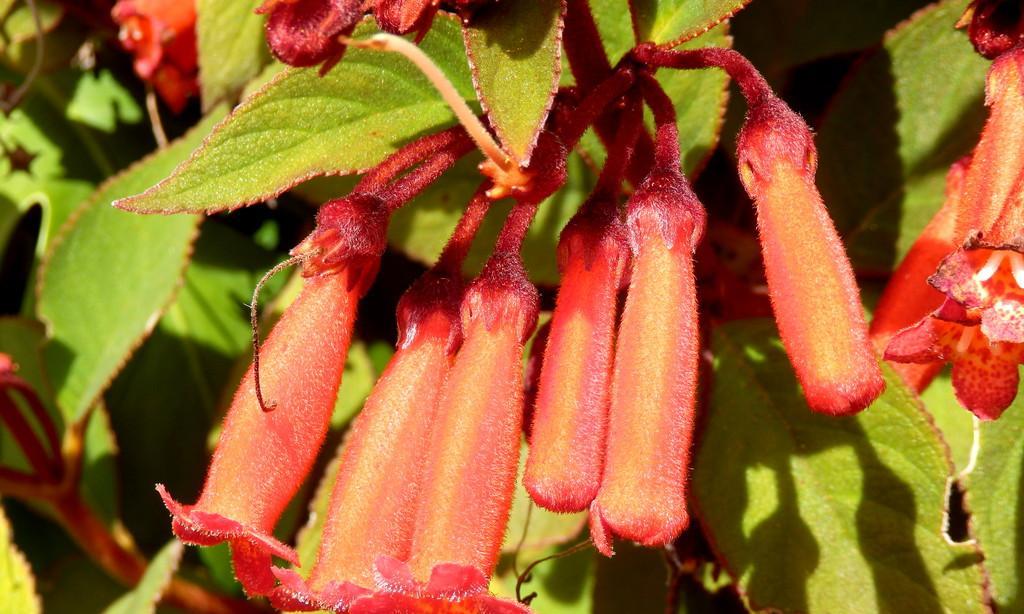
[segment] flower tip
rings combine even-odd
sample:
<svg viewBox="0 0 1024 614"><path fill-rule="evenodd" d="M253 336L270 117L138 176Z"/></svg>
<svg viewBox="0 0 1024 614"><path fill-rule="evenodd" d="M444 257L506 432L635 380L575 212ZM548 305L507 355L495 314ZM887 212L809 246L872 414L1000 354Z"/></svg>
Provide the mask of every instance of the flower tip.
<svg viewBox="0 0 1024 614"><path fill-rule="evenodd" d="M815 412L837 417L854 415L867 407L882 394L887 385L877 365L871 373L863 373L860 378L832 386L804 386L804 394L809 407Z"/></svg>
<svg viewBox="0 0 1024 614"><path fill-rule="evenodd" d="M595 500L590 506L589 521L589 527L591 540L598 552L604 556L609 558L614 556L614 552L612 538L608 529L601 515L600 509Z"/></svg>
<svg viewBox="0 0 1024 614"><path fill-rule="evenodd" d="M817 153L810 128L802 118L777 97L771 96L751 107L737 139L737 153L741 180L748 192L754 195L763 194L775 173L771 170L782 161L799 171L804 177L813 178L817 164Z"/></svg>

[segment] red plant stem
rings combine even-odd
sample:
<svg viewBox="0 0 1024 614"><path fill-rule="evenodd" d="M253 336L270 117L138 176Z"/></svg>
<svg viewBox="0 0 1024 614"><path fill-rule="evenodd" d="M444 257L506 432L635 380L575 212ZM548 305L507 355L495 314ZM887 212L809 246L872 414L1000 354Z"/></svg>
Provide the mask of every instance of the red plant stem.
<svg viewBox="0 0 1024 614"><path fill-rule="evenodd" d="M377 194L388 209L393 211L406 203L417 195L460 159L474 148L474 142L463 132L441 149L424 161L421 165L395 181L388 186L379 190Z"/></svg>
<svg viewBox="0 0 1024 614"><path fill-rule="evenodd" d="M610 198L591 198L587 202L606 203L612 206L617 206L616 198L620 191L622 179L631 158L637 138L642 128L642 109L637 98L632 96L619 116L621 122L614 141L609 151L603 168L598 178L594 193L608 196Z"/></svg>
<svg viewBox="0 0 1024 614"><path fill-rule="evenodd" d="M60 440L57 427L49 412L43 405L34 389L26 382L19 377L9 376L0 376L0 387L8 386L19 391L33 413L37 421L43 429L53 457L60 457Z"/></svg>
<svg viewBox="0 0 1024 614"><path fill-rule="evenodd" d="M498 237L494 251L495 254L513 252L518 253L521 247L534 216L538 208L538 203L534 201L517 201L510 213Z"/></svg>
<svg viewBox="0 0 1024 614"><path fill-rule="evenodd" d="M467 206L454 231L444 248L435 267L438 270L457 278L461 273L463 264L477 232L488 210L491 200L485 195L491 183L489 180L483 182L477 189Z"/></svg>
<svg viewBox="0 0 1024 614"><path fill-rule="evenodd" d="M359 192L376 193L385 186L408 169L426 159L439 150L448 146L455 141L468 138L462 126L458 125L446 130L424 136L404 146L389 156L382 162L368 171L356 186L355 191Z"/></svg>
<svg viewBox="0 0 1024 614"><path fill-rule="evenodd" d="M651 74L641 74L641 90L654 115L658 134L655 140L655 164L659 167L665 169L678 169L680 162L680 158L676 112L671 100Z"/></svg>
<svg viewBox="0 0 1024 614"><path fill-rule="evenodd" d="M741 54L735 50L709 47L691 50L665 50L651 44L642 44L634 50L635 57L650 66L680 69L699 69L715 67L725 70L739 86L749 105L754 106L773 95L771 88L759 71Z"/></svg>
<svg viewBox="0 0 1024 614"><path fill-rule="evenodd" d="M573 34L564 38L564 44L571 71L581 92L585 96L612 73L612 68L597 28L587 0L568 0L565 22L565 30ZM646 175L650 164L650 153L653 143L645 130L640 136L630 164L628 174L630 181L636 184ZM595 131L607 148L613 140L617 125L617 113L612 109L607 109L594 124Z"/></svg>
<svg viewBox="0 0 1024 614"><path fill-rule="evenodd" d="M571 149L576 145L586 130L606 109L610 104L621 96L633 85L635 78L635 72L627 67L616 71L592 89L576 108L572 114L570 120L560 127L558 134L566 148Z"/></svg>
<svg viewBox="0 0 1024 614"><path fill-rule="evenodd" d="M0 419L7 427L18 444L29 463L39 477L40 481L52 483L58 481L61 472L59 458L54 458L48 455L32 427L22 414L13 400L6 392L0 394Z"/></svg>

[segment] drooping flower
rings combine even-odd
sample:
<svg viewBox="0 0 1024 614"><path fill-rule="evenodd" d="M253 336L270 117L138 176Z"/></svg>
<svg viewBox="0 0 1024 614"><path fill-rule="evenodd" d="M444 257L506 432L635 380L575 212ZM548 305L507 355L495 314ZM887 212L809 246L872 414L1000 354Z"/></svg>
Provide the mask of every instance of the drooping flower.
<svg viewBox="0 0 1024 614"><path fill-rule="evenodd" d="M846 415L862 410L880 394L885 385L871 344L852 268L815 184L816 150L807 123L772 94L751 105L737 144L741 180L755 203L769 292L782 340L811 409L833 415Z"/></svg>
<svg viewBox="0 0 1024 614"><path fill-rule="evenodd" d="M271 555L298 564L294 551L271 536L277 520L305 478L324 439L342 375L358 301L375 274L384 245L384 229L387 217L378 198L357 194L322 205L317 228L295 251L309 255L304 267L305 285L297 300L288 307L260 350L260 388L274 408L268 412L258 395L253 367L244 377L229 408L199 501L193 505L180 505L159 485L158 489L172 515L175 534L185 542L203 546L229 541L236 575L249 594L267 594L276 584L271 569Z"/></svg>
<svg viewBox="0 0 1024 614"><path fill-rule="evenodd" d="M403 560L409 558L424 465L431 427L436 418L438 395L447 377L460 334L458 317L459 281L430 272L405 293L399 305L399 321L402 333L399 347L358 416L345 443L318 554L307 583L293 571L274 569L282 584L272 598L276 607L288 610L343 610L359 597L370 593L376 585L375 563L380 556Z"/></svg>
<svg viewBox="0 0 1024 614"><path fill-rule="evenodd" d="M196 10L193 0L119 0L112 10L112 17L120 27L118 38L124 48L135 55L134 68L139 77L153 85L159 95L175 113L181 112L189 98L198 92L197 73L198 67L195 31Z"/></svg>
<svg viewBox="0 0 1024 614"><path fill-rule="evenodd" d="M958 27L967 27L969 37L976 51L986 58L993 59L1020 44L1024 37L1024 10L1018 0L973 0L958 23Z"/></svg>
<svg viewBox="0 0 1024 614"><path fill-rule="evenodd" d="M878 350L882 353L894 335L917 322L941 306L944 300L943 294L927 283L927 279L933 274L943 259L964 239L956 236L956 224L960 206L964 177L971 158L967 157L952 165L946 179L945 202L924 229L893 273L880 298L870 325L869 333ZM942 362L928 363L893 363L894 368L913 389L920 391L926 387L942 367Z"/></svg>
<svg viewBox="0 0 1024 614"><path fill-rule="evenodd" d="M611 533L645 545L661 545L673 541L689 522L686 500L690 447L695 420L700 334L698 327L693 255L704 231L705 212L679 169L678 135L670 101L665 98L663 104L653 104L658 122L654 168L627 203L627 222L632 255L631 275L615 349L605 464L599 492L591 508L591 535L600 552L611 556ZM645 92L658 101L665 95L658 90Z"/></svg>

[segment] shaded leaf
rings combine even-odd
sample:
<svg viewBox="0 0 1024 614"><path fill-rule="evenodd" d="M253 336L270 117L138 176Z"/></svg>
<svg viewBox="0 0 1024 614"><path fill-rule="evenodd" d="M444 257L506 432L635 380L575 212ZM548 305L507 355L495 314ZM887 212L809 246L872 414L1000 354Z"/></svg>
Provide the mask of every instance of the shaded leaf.
<svg viewBox="0 0 1024 614"><path fill-rule="evenodd" d="M856 417L834 418L812 413L806 405L771 320L746 320L717 328L713 341L715 380L710 409L694 470L694 495L701 522L717 554L753 607L806 612L925 611L984 612L980 554L970 544L949 545L942 536L947 478L953 470L944 446L918 402L886 367L887 390L874 404Z"/></svg>
<svg viewBox="0 0 1024 614"><path fill-rule="evenodd" d="M967 479L967 506L971 515L971 528L985 554L985 566L990 579L990 588L999 612L1024 612L1024 502L1024 397L1018 396L1012 406L996 421L982 423L980 431L980 447L976 466Z"/></svg>
<svg viewBox="0 0 1024 614"><path fill-rule="evenodd" d="M114 526L119 520L119 486L116 466L118 451L117 442L111 428L110 419L106 408L102 403L91 410L84 435L80 489L83 498L102 520L109 526Z"/></svg>
<svg viewBox="0 0 1024 614"><path fill-rule="evenodd" d="M178 565L184 549L182 543L176 539L167 544L151 561L139 582L131 591L120 598L104 610L103 614L153 614L156 610L156 604L169 583Z"/></svg>
<svg viewBox="0 0 1024 614"><path fill-rule="evenodd" d="M638 41L648 41L672 47L706 32L744 7L751 0L630 0L633 13L634 26Z"/></svg>
<svg viewBox="0 0 1024 614"><path fill-rule="evenodd" d="M740 12L731 21L731 27L736 38L736 47L763 73L771 80L778 78L789 68L806 62L839 54L857 51L878 45L886 31L910 16L913 12L930 3L930 0L807 0L799 2L784 0L758 0Z"/></svg>
<svg viewBox="0 0 1024 614"><path fill-rule="evenodd" d="M21 614L39 614L42 610L40 600L35 587L35 578L29 565L23 554L19 551L13 542L11 527L0 506L0 611Z"/></svg>
<svg viewBox="0 0 1024 614"><path fill-rule="evenodd" d="M886 272L899 261L943 201L944 178L950 164L972 149L983 121L983 86L987 62L975 53L963 32L951 28L966 6L966 0L948 0L927 8L889 34L883 47L862 63L833 101L817 137L820 155L818 183L856 268Z"/></svg>
<svg viewBox="0 0 1024 614"><path fill-rule="evenodd" d="M219 101L233 101L250 80L258 75L263 66L269 62L270 58L263 32L265 16L255 14L254 10L262 3L258 0L198 0L196 7L196 26L200 89L204 108L209 109Z"/></svg>
<svg viewBox="0 0 1024 614"><path fill-rule="evenodd" d="M538 135L546 120L559 80L561 68L561 36L564 23L564 0L506 0L487 5L477 12L463 31L467 53L473 69L474 82L480 101L505 150L524 167L528 162Z"/></svg>
<svg viewBox="0 0 1024 614"><path fill-rule="evenodd" d="M406 59L396 54L353 48L347 51L344 60L321 79L316 68L287 70L236 108L192 156L169 177L144 193L117 202L119 207L145 212L210 212L252 204L274 196L307 179L322 175L348 174L372 166L412 138L451 124L455 117L426 78ZM438 64L468 101L475 99L457 20L439 17L420 46ZM353 36L366 36L375 29L366 20Z"/></svg>
<svg viewBox="0 0 1024 614"><path fill-rule="evenodd" d="M159 178L188 154L217 118L215 113L170 147L157 152L104 184L70 219L52 245L38 282L38 316L47 323L50 340L43 353L61 411L75 421L93 404L144 337L150 332L176 291L187 264L199 220L189 216L143 216L113 209L108 203L123 195L135 192Z"/></svg>

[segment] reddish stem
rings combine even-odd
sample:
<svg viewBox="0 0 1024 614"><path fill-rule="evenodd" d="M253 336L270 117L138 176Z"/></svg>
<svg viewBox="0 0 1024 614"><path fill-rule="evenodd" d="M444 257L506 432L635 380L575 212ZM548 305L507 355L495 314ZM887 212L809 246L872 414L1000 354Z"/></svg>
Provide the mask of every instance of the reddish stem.
<svg viewBox="0 0 1024 614"><path fill-rule="evenodd" d="M750 106L755 106L774 95L768 83L756 68L741 54L735 50L711 47L691 50L663 50L652 44L646 43L637 47L634 51L634 57L650 66L680 69L698 69L716 67L725 70L738 85Z"/></svg>
<svg viewBox="0 0 1024 614"><path fill-rule="evenodd" d="M52 454L55 458L60 456L60 440L57 427L48 410L44 407L35 390L25 381L19 377L8 375L0 377L0 386L7 386L17 390L26 402L44 432Z"/></svg>
<svg viewBox="0 0 1024 614"><path fill-rule="evenodd" d="M379 190L377 195L381 198L387 208L392 211L402 206L417 195L460 159L474 148L474 143L463 131L453 140L426 160L419 166L393 182L388 186Z"/></svg>
<svg viewBox="0 0 1024 614"><path fill-rule="evenodd" d="M462 126L458 125L443 131L427 135L416 140L404 146L389 156L382 162L368 171L357 185L355 191L373 194L377 192L405 171L426 159L441 149L460 139L468 139L466 133Z"/></svg>
<svg viewBox="0 0 1024 614"><path fill-rule="evenodd" d="M678 169L680 164L680 157L677 125L675 108L671 100L654 77L644 72L641 76L641 90L644 98L654 114L657 134L655 141L655 164L659 167L665 169Z"/></svg>
<svg viewBox="0 0 1024 614"><path fill-rule="evenodd" d="M558 131L558 135L567 149L573 149L588 127L595 122L598 117L604 113L610 104L622 96L633 85L635 78L634 71L628 68L621 68L602 81L586 95L570 116L569 120L562 125Z"/></svg>
<svg viewBox="0 0 1024 614"><path fill-rule="evenodd" d="M0 419L6 426L18 444L26 458L41 482L55 483L60 480L61 467L59 458L54 458L48 455L32 427L22 414L17 405L6 392L0 392Z"/></svg>
<svg viewBox="0 0 1024 614"><path fill-rule="evenodd" d="M620 115L620 125L597 182L594 192L607 195L609 198L592 199L588 202L605 202L616 205L615 197L619 194L623 177L632 155L637 138L642 128L642 109L637 98L632 95Z"/></svg>
<svg viewBox="0 0 1024 614"><path fill-rule="evenodd" d="M477 232L488 210L491 201L486 195L487 190L490 185L490 181L484 181L478 188L469 202L453 233L439 258L435 268L456 278L460 276L463 264Z"/></svg>
<svg viewBox="0 0 1024 614"><path fill-rule="evenodd" d="M513 252L518 253L521 247L534 216L538 208L539 202L532 201L517 201L510 213L498 237L494 251L495 254Z"/></svg>

